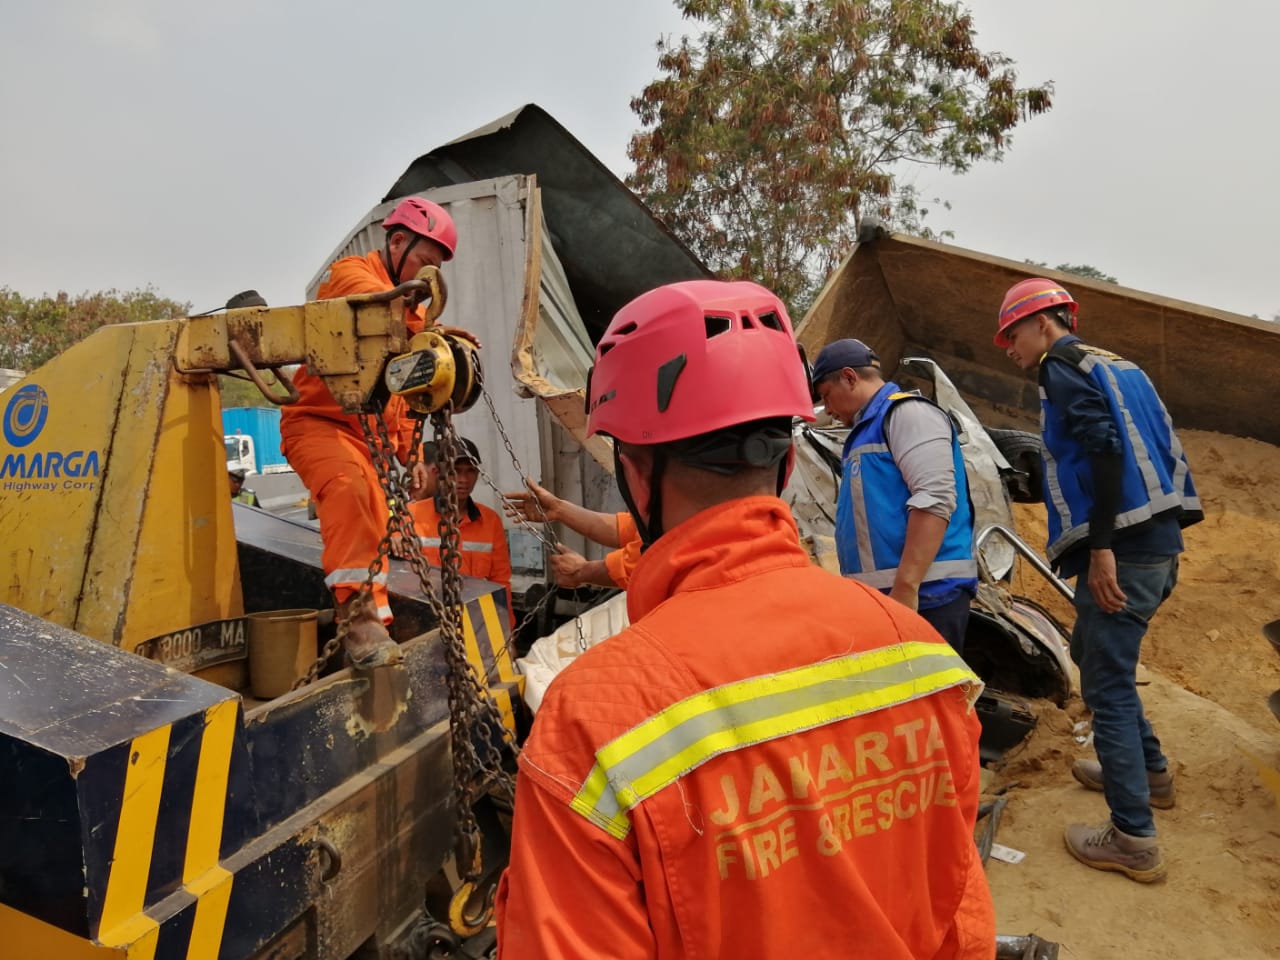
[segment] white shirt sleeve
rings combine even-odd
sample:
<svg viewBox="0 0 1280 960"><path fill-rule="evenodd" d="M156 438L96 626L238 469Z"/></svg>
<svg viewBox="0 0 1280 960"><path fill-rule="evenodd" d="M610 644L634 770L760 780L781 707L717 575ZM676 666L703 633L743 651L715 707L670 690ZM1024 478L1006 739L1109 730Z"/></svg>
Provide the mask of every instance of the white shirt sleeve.
<svg viewBox="0 0 1280 960"><path fill-rule="evenodd" d="M908 508L922 510L948 521L955 509L958 495L951 443L952 427L946 413L931 403L920 401L899 401L888 418L886 434L889 448L911 494L907 502Z"/></svg>

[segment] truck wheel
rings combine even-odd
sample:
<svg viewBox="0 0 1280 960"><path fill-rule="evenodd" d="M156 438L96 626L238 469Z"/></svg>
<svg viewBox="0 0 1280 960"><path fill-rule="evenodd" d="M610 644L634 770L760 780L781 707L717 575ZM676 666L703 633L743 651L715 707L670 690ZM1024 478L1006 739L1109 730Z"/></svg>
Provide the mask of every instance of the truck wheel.
<svg viewBox="0 0 1280 960"><path fill-rule="evenodd" d="M1040 438L1038 434L1025 431L996 429L988 429L988 434L1011 466L1019 473L1005 478L1006 486L1011 497L1015 502L1033 503L1042 501L1042 463L1040 453Z"/></svg>

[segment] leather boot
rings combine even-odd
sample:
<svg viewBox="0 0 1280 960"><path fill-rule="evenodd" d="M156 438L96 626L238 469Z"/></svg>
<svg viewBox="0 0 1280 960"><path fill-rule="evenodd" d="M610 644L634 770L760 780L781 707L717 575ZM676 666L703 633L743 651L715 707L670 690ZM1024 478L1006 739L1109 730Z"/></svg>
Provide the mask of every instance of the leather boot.
<svg viewBox="0 0 1280 960"><path fill-rule="evenodd" d="M1082 863L1099 870L1119 872L1138 882L1149 883L1163 879L1167 871L1155 837L1135 837L1124 833L1109 822L1099 826L1072 824L1065 829L1064 841L1071 854Z"/></svg>
<svg viewBox="0 0 1280 960"><path fill-rule="evenodd" d="M401 651L377 615L371 599L356 593L347 600L335 604L336 615L340 627L344 623L348 626L344 641L346 654L355 670L365 670L401 662Z"/></svg>
<svg viewBox="0 0 1280 960"><path fill-rule="evenodd" d="M1159 772L1147 771L1151 807L1161 809L1172 809L1176 803L1176 793L1172 773L1168 770ZM1090 790L1104 791L1101 764L1095 760L1081 758L1075 761L1072 768L1072 774L1077 781Z"/></svg>

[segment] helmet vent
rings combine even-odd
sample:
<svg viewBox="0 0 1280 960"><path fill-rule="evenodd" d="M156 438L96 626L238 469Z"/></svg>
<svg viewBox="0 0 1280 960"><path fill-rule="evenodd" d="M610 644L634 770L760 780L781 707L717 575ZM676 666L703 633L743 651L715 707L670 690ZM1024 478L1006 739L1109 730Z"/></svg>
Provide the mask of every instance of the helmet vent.
<svg viewBox="0 0 1280 960"><path fill-rule="evenodd" d="M709 339L728 333L732 328L733 322L732 318L723 316L705 315L706 338Z"/></svg>
<svg viewBox="0 0 1280 960"><path fill-rule="evenodd" d="M687 364L687 358L686 354L680 354L662 365L658 371L658 412L665 412L669 407L678 377Z"/></svg>
<svg viewBox="0 0 1280 960"><path fill-rule="evenodd" d="M630 322L619 328L617 330L611 331L614 336L626 336L636 331L638 325L634 322Z"/></svg>
<svg viewBox="0 0 1280 960"><path fill-rule="evenodd" d="M780 332L785 332L781 319L776 312L770 311L760 315L757 319L760 324L765 327Z"/></svg>

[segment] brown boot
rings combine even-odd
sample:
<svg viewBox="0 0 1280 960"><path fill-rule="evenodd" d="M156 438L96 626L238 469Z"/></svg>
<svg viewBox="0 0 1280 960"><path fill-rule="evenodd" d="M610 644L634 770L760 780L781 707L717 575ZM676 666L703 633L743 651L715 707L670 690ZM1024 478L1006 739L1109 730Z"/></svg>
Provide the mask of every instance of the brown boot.
<svg viewBox="0 0 1280 960"><path fill-rule="evenodd" d="M1148 771L1147 775L1150 793L1150 804L1153 808L1164 809L1172 809L1176 802L1176 794L1172 772L1167 770L1160 772ZM1102 792L1104 790L1101 765L1097 760L1077 759L1072 766L1072 774L1076 780L1088 789Z"/></svg>
<svg viewBox="0 0 1280 960"><path fill-rule="evenodd" d="M1099 870L1119 872L1138 882L1149 883L1163 879L1167 872L1155 837L1134 837L1124 833L1109 822L1099 826L1072 824L1065 829L1064 840L1068 849L1080 862Z"/></svg>
<svg viewBox="0 0 1280 960"><path fill-rule="evenodd" d="M339 629L345 622L347 630L344 640L345 651L353 667L359 671L401 662L401 652L376 613L371 600L363 597L358 593L335 605Z"/></svg>

